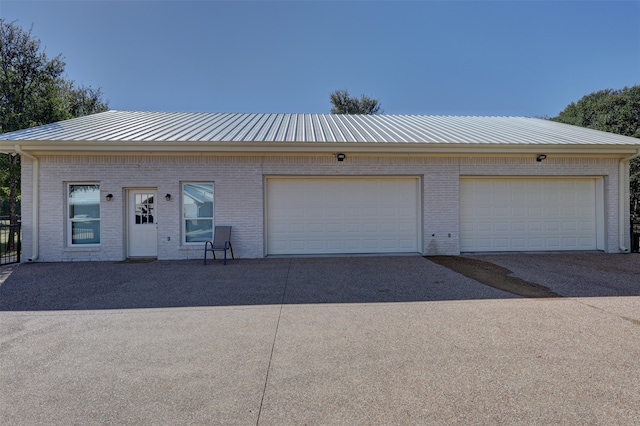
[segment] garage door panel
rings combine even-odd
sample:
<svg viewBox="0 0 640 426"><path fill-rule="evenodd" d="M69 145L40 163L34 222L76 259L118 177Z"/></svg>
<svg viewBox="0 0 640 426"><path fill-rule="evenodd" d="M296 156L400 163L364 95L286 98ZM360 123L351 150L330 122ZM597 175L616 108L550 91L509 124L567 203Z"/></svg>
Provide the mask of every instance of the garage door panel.
<svg viewBox="0 0 640 426"><path fill-rule="evenodd" d="M596 250L596 180L592 178L477 178L462 178L460 184L460 213L461 251L516 251L539 250Z"/></svg>
<svg viewBox="0 0 640 426"><path fill-rule="evenodd" d="M516 233L520 232L525 232L527 229L527 223L525 222L512 222L511 225L511 231Z"/></svg>
<svg viewBox="0 0 640 426"><path fill-rule="evenodd" d="M415 222L400 222L399 224L398 222L398 230L404 234L407 233L414 235L417 231L416 224Z"/></svg>
<svg viewBox="0 0 640 426"><path fill-rule="evenodd" d="M314 250L322 249L324 246L324 242L321 240L309 240L308 244L311 249L316 249Z"/></svg>
<svg viewBox="0 0 640 426"><path fill-rule="evenodd" d="M510 227L508 222L498 222L496 224L495 222L493 229L498 232L503 232L508 231Z"/></svg>
<svg viewBox="0 0 640 426"><path fill-rule="evenodd" d="M309 233L320 233L320 234L325 232L324 228L325 228L323 224L317 223L310 223L307 228Z"/></svg>
<svg viewBox="0 0 640 426"><path fill-rule="evenodd" d="M306 245L306 241L298 240L292 240L294 239L290 240L290 246L294 249L303 249Z"/></svg>
<svg viewBox="0 0 640 426"><path fill-rule="evenodd" d="M527 227L529 232L540 232L544 230L544 224L540 222L529 222Z"/></svg>
<svg viewBox="0 0 640 426"><path fill-rule="evenodd" d="M593 214L591 210L584 208L579 208L577 214L581 217L590 218L592 215Z"/></svg>
<svg viewBox="0 0 640 426"><path fill-rule="evenodd" d="M329 233L340 233L341 231L342 226L339 224L333 224L331 223L326 225L326 228Z"/></svg>
<svg viewBox="0 0 640 426"><path fill-rule="evenodd" d="M545 193L544 197L543 198L543 202L546 204L559 204L562 198L561 198L560 194L552 193Z"/></svg>
<svg viewBox="0 0 640 426"><path fill-rule="evenodd" d="M509 209L505 207L496 207L494 210L494 217L505 217L509 216Z"/></svg>
<svg viewBox="0 0 640 426"><path fill-rule="evenodd" d="M491 208L487 207L478 207L475 209L471 210L471 212L470 216L491 217L492 213L492 212Z"/></svg>
<svg viewBox="0 0 640 426"><path fill-rule="evenodd" d="M286 242L283 240L275 238L272 238L271 243L275 251L276 250L282 250L286 249Z"/></svg>
<svg viewBox="0 0 640 426"><path fill-rule="evenodd" d="M343 246L343 241L341 240L327 240L325 245L322 251L326 250L325 249L330 251L341 250Z"/></svg>
<svg viewBox="0 0 640 426"><path fill-rule="evenodd" d="M364 209L358 206L359 207L346 207L338 209L332 209L338 214L334 217L339 221L346 219L352 221L357 221L361 220Z"/></svg>
<svg viewBox="0 0 640 426"><path fill-rule="evenodd" d="M384 239L382 240L381 241L381 248L385 250L392 251L397 249L398 247L398 241L394 239Z"/></svg>
<svg viewBox="0 0 640 426"><path fill-rule="evenodd" d="M397 227L395 223L381 223L379 226L379 232L390 233L394 233L397 231Z"/></svg>
<svg viewBox="0 0 640 426"><path fill-rule="evenodd" d="M544 215L545 213L546 217L550 217L559 216L560 214L560 209L557 207L556 206L550 207L546 206L544 210Z"/></svg>
<svg viewBox="0 0 640 426"><path fill-rule="evenodd" d="M501 248L505 248L505 250L508 246L509 242L507 239L503 239L497 238L494 243L496 247Z"/></svg>
<svg viewBox="0 0 640 426"><path fill-rule="evenodd" d="M590 222L583 222L579 223L580 230L587 231L591 231L595 232L594 224Z"/></svg>
<svg viewBox="0 0 640 426"><path fill-rule="evenodd" d="M354 233L359 233L360 231L360 224L354 223L346 223L344 226L344 228L345 232Z"/></svg>
<svg viewBox="0 0 640 426"><path fill-rule="evenodd" d="M519 238L515 237L517 238L507 239L502 239L502 247L506 250L510 247L512 247L518 249L525 250L527 246L527 240L523 238ZM491 245L487 245L488 248Z"/></svg>
<svg viewBox="0 0 640 426"><path fill-rule="evenodd" d="M346 239L348 240L345 240L345 248L348 250L359 250L361 247L361 240L350 239Z"/></svg>
<svg viewBox="0 0 640 426"><path fill-rule="evenodd" d="M559 222L555 221L547 221L549 222L545 222L545 230L548 231L555 231L553 232L559 231L561 227Z"/></svg>
<svg viewBox="0 0 640 426"><path fill-rule="evenodd" d="M267 254L371 253L394 252L418 252L419 216L418 190L419 180L415 178L302 178L298 179L280 178L268 178L267 183Z"/></svg>
<svg viewBox="0 0 640 426"><path fill-rule="evenodd" d="M363 247L367 249L377 249L378 247L378 240L364 240L363 243Z"/></svg>
<svg viewBox="0 0 640 426"><path fill-rule="evenodd" d="M561 243L560 238L547 238L546 243L545 243L548 249L557 250L561 248L562 247Z"/></svg>
<svg viewBox="0 0 640 426"><path fill-rule="evenodd" d="M579 245L578 246L579 248L583 248L587 250L590 249L591 243L591 239L586 238L582 238L578 240Z"/></svg>
<svg viewBox="0 0 640 426"><path fill-rule="evenodd" d="M476 231L480 233L481 232L493 232L493 228L492 224L487 222L488 223L478 222L476 226Z"/></svg>
<svg viewBox="0 0 640 426"><path fill-rule="evenodd" d="M545 239L541 238L537 238L531 237L528 241L529 248L533 250L543 250L545 247L544 243Z"/></svg>
<svg viewBox="0 0 640 426"><path fill-rule="evenodd" d="M374 233L378 232L379 227L377 223L364 223L363 226L363 231L369 233Z"/></svg>
<svg viewBox="0 0 640 426"><path fill-rule="evenodd" d="M286 218L287 216L287 210L283 208L274 208L272 212L272 216L275 218Z"/></svg>
<svg viewBox="0 0 640 426"><path fill-rule="evenodd" d="M409 251L414 250L415 246L415 243L413 239L401 239L399 240L398 241L398 247L404 250Z"/></svg>
<svg viewBox="0 0 640 426"><path fill-rule="evenodd" d="M527 211L527 217L542 217L544 216L543 211L544 210L542 207L538 206L534 207L529 207Z"/></svg>
<svg viewBox="0 0 640 426"><path fill-rule="evenodd" d="M306 209L304 208L294 208L287 212L289 217L292 218L294 218L305 217L306 213Z"/></svg>
<svg viewBox="0 0 640 426"><path fill-rule="evenodd" d="M275 224L273 228L272 229L272 233L275 235L280 234L284 232L286 232L287 225L283 223L278 223L280 224Z"/></svg>

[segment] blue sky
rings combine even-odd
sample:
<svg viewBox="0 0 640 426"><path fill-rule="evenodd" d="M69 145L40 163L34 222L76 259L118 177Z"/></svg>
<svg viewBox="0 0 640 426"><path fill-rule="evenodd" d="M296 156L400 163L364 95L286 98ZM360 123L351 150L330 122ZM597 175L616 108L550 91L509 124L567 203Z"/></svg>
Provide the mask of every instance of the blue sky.
<svg viewBox="0 0 640 426"><path fill-rule="evenodd" d="M385 114L555 116L570 103L596 90L640 84L640 1L239 1L22 1L0 0L0 17L28 28L33 24L33 35L40 38L49 56L64 55L68 77L82 84L101 88L112 109L151 111L255 112L328 113L331 107L328 98L333 90L347 88L352 95L364 94L380 100Z"/></svg>

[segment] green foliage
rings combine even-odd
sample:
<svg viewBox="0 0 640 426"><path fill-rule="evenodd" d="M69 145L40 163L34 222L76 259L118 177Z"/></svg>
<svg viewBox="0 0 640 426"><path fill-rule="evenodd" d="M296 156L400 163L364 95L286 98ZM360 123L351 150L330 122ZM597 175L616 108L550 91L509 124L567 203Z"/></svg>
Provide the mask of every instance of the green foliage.
<svg viewBox="0 0 640 426"><path fill-rule="evenodd" d="M17 211L19 211L20 194L19 193L20 171L19 159L15 156L12 156L8 154L0 154L0 216L11 216L12 200L13 199L14 216L17 215Z"/></svg>
<svg viewBox="0 0 640 426"><path fill-rule="evenodd" d="M0 19L0 133L8 132L45 124L47 117L53 113L55 118L60 118L60 109L55 106L58 96L57 90L65 65L60 56L50 59L40 49L40 41L31 37L31 31L26 32L14 24Z"/></svg>
<svg viewBox="0 0 640 426"><path fill-rule="evenodd" d="M25 31L14 23L0 19L0 133L4 133L33 127L80 116L108 110L108 105L102 98L101 90L77 85L73 82L64 78L65 63L61 55L50 59L41 48L40 40L32 36L31 30ZM17 209L17 202L20 196L20 164L19 157L0 153L0 193L3 201L0 205L0 215L10 215L12 223L16 221Z"/></svg>
<svg viewBox="0 0 640 426"><path fill-rule="evenodd" d="M73 118L105 111L109 109L107 104L102 98L102 92L100 88L96 89L91 87L79 86L75 86L73 82L65 81L58 87L59 93L58 103L61 108L61 113L65 115L65 119Z"/></svg>
<svg viewBox="0 0 640 426"><path fill-rule="evenodd" d="M349 95L348 90L344 89L345 90L337 90L330 94L330 101L333 106L331 110L331 114L353 114L374 115L383 113L379 100L370 98L362 94L360 98L352 97Z"/></svg>
<svg viewBox="0 0 640 426"><path fill-rule="evenodd" d="M640 223L640 158L635 158L630 163L630 207L633 220L637 223Z"/></svg>
<svg viewBox="0 0 640 426"><path fill-rule="evenodd" d="M632 87L626 87L620 90L607 89L592 93L583 97L576 103L571 103L556 117L551 120L633 137L640 138L640 84Z"/></svg>
<svg viewBox="0 0 640 426"><path fill-rule="evenodd" d="M620 90L607 89L595 92L585 96L576 103L572 102L557 116L550 120L633 137L640 138L640 84L630 87L626 87ZM631 212L635 221L640 220L640 159L636 158L630 162L630 182Z"/></svg>

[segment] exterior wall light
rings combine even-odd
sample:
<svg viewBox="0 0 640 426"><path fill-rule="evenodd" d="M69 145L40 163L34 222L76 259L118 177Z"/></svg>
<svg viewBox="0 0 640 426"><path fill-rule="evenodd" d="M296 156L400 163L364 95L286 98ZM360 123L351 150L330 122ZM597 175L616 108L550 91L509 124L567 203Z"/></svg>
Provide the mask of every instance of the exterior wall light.
<svg viewBox="0 0 640 426"><path fill-rule="evenodd" d="M545 154L541 154L537 156L536 159L537 162L541 162L547 158L547 155Z"/></svg>
<svg viewBox="0 0 640 426"><path fill-rule="evenodd" d="M344 153L340 153L336 154L336 157L339 162L341 162L345 160L346 156Z"/></svg>
<svg viewBox="0 0 640 426"><path fill-rule="evenodd" d="M168 201L172 200L171 199L171 194L167 193L165 196L165 200Z"/></svg>
<svg viewBox="0 0 640 426"><path fill-rule="evenodd" d="M106 200L108 201L112 201L113 198L113 194L110 193L106 195Z"/></svg>

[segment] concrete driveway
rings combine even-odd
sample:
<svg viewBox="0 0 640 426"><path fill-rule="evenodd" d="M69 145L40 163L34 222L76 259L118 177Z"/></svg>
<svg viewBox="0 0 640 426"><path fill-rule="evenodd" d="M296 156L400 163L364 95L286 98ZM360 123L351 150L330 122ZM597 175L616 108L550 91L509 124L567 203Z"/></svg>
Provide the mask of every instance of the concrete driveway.
<svg viewBox="0 0 640 426"><path fill-rule="evenodd" d="M454 263L418 257L284 258L217 262L203 266L199 261L159 261L148 263L41 263L0 268L0 416L3 424L254 424L639 424L640 416L640 255L591 254L468 256ZM528 298L519 296L529 286L548 290L555 297Z"/></svg>

